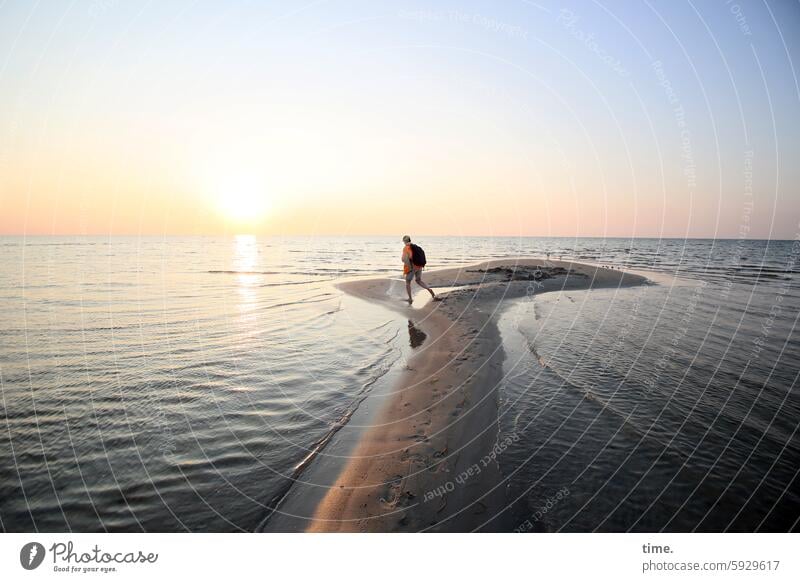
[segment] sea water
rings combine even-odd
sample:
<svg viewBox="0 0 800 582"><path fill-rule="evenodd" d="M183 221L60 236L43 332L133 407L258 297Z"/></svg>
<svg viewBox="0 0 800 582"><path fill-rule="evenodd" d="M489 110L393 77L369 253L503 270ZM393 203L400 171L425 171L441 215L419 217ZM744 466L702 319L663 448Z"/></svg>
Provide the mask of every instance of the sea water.
<svg viewBox="0 0 800 582"><path fill-rule="evenodd" d="M409 318L344 294L333 283L348 277L397 275L402 246L397 237L239 237L0 237L0 455L0 527L6 531L248 531L257 527L306 462L326 453L321 444L401 361L412 337ZM797 525L798 420L797 245L789 241L755 241L420 237L432 269L509 256L564 258L642 271L658 284L632 289L558 293L511 302L499 321L507 353L500 405L501 433L521 436L499 459L511 505L504 514L510 530L789 529Z"/></svg>
<svg viewBox="0 0 800 582"><path fill-rule="evenodd" d="M548 294L519 301L501 316L500 325L506 348L501 410L501 434L519 437L501 460L510 503L505 527L519 531L786 531L797 529L800 516L800 436L800 394L796 388L800 365L800 335L797 328L800 293L796 269L797 243L748 243L737 259L735 241L690 241L685 264L676 257L659 251L649 273L654 286Z"/></svg>

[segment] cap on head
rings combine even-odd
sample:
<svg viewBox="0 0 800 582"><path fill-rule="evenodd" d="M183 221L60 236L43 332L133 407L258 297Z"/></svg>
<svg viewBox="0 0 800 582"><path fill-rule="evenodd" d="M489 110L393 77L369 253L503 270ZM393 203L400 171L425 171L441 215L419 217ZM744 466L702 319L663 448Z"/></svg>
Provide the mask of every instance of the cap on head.
<svg viewBox="0 0 800 582"><path fill-rule="evenodd" d="M404 243L410 243L411 241L411 239L409 235L405 235L402 240L403 240Z"/></svg>

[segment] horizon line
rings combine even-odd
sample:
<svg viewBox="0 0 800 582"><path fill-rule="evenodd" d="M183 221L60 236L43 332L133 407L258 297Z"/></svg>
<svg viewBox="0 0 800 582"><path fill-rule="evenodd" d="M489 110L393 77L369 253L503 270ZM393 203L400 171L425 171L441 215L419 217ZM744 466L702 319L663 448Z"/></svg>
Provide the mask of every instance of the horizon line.
<svg viewBox="0 0 800 582"><path fill-rule="evenodd" d="M241 232L243 233L209 234L167 234L140 233L132 234L128 233L110 234L38 233L34 234L18 233L0 233L0 237L12 238L43 238L66 237L103 238L130 238L134 237L147 238L220 238L244 236L285 238L300 237L336 238L349 237L388 237L397 236L399 241L402 235L386 234L331 234L270 234ZM459 235L445 234L417 234L415 238L433 237L438 238L521 238L584 239L592 238L597 239L622 239L635 240L639 239L674 240L723 240L768 241L783 242L800 240L800 238L756 238L723 236L719 237L709 236L655 236L651 235L639 236L599 235L485 235L463 234Z"/></svg>

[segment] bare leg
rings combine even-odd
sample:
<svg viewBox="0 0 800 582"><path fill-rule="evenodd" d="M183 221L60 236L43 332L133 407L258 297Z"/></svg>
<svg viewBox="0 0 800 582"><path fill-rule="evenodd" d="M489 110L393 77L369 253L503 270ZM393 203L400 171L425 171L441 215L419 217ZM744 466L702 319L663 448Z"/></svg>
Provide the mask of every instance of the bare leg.
<svg viewBox="0 0 800 582"><path fill-rule="evenodd" d="M406 279L406 289L408 297L408 301L410 305L413 301L411 293L411 283L410 279Z"/></svg>
<svg viewBox="0 0 800 582"><path fill-rule="evenodd" d="M421 280L421 275L416 276L416 282L423 288L427 290L431 295L432 298L436 298L436 296L433 290Z"/></svg>

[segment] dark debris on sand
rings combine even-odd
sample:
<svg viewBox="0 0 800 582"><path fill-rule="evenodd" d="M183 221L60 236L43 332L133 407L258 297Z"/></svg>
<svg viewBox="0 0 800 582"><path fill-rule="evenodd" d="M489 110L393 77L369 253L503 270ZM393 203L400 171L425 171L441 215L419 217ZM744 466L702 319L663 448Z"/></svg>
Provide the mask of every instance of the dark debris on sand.
<svg viewBox="0 0 800 582"><path fill-rule="evenodd" d="M482 273L501 276L506 281L539 281L548 279L559 276L574 275L578 274L562 267L533 267L519 266L517 267L495 267L487 269L481 269L469 270L466 272L477 273Z"/></svg>

